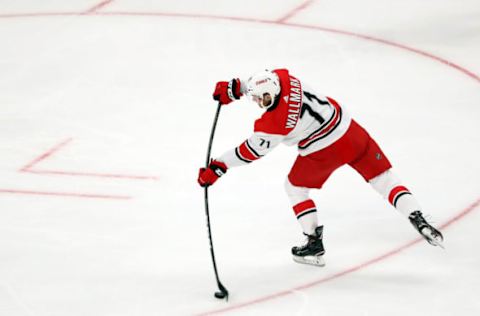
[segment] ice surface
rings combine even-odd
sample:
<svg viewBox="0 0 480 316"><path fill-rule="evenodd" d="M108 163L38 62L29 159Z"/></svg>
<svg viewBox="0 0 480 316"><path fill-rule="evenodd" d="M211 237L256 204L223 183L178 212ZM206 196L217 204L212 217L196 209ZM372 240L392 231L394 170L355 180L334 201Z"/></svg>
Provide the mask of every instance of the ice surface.
<svg viewBox="0 0 480 316"><path fill-rule="evenodd" d="M480 315L480 256L474 247L478 244L479 198L480 11L478 1L270 1L80 1L22 1L4 1L0 5L0 221L0 316L31 315L195 315L209 313L245 315ZM444 225L445 251L422 242L412 243L417 237L415 230L348 167L338 170L321 191L312 192L325 228L326 265L323 269L293 263L289 248L303 239L283 190L283 181L296 155L295 149L282 146L252 165L231 170L209 191L213 236L221 280L231 293L228 304L212 297L216 289L210 257L203 204L203 191L196 183L197 170L204 162L210 129L216 105L210 98L215 81L247 76L258 69L284 67L322 92L337 99L372 133L393 162L397 172L438 226ZM213 157L241 143L252 131L253 121L262 112L245 99L222 109L213 148Z"/></svg>

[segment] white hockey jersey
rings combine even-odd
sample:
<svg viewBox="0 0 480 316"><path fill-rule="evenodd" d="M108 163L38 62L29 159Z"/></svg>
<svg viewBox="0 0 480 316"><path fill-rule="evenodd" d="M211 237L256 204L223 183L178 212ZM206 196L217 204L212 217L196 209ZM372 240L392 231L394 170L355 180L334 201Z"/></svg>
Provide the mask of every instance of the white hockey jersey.
<svg viewBox="0 0 480 316"><path fill-rule="evenodd" d="M333 99L317 93L294 77L285 69L273 70L279 77L281 89L281 93L275 104L271 107L255 122L253 135L237 147L226 152L216 160L224 162L229 168L246 164L254 161L264 156L279 144L283 143L289 146L297 145L300 156L305 156L311 153L322 149L332 144L344 135L351 123L351 116Z"/></svg>

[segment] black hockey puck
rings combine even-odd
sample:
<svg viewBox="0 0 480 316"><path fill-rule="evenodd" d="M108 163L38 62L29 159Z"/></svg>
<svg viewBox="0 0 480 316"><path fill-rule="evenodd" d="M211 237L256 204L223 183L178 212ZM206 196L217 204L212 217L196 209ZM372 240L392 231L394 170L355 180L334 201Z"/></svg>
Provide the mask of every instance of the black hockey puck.
<svg viewBox="0 0 480 316"><path fill-rule="evenodd" d="M225 298L227 294L225 292L217 291L219 292L215 292L214 296L218 299L223 299Z"/></svg>

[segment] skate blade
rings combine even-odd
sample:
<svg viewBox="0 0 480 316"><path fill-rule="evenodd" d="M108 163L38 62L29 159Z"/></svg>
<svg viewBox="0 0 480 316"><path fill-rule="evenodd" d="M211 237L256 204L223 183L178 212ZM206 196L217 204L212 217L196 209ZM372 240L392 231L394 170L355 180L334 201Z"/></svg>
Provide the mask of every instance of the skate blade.
<svg viewBox="0 0 480 316"><path fill-rule="evenodd" d="M325 262L323 258L323 256L308 256L302 257L293 255L293 260L298 263L312 265L321 267L325 266Z"/></svg>
<svg viewBox="0 0 480 316"><path fill-rule="evenodd" d="M435 239L433 238L428 240L429 243L435 246L439 246L440 248L445 249L444 244L443 246L443 241L441 240Z"/></svg>
<svg viewBox="0 0 480 316"><path fill-rule="evenodd" d="M445 249L445 248L443 244L443 239L442 237L437 235L438 234L433 234L431 230L427 228L422 231L422 234L429 243L434 246L439 246L440 248Z"/></svg>

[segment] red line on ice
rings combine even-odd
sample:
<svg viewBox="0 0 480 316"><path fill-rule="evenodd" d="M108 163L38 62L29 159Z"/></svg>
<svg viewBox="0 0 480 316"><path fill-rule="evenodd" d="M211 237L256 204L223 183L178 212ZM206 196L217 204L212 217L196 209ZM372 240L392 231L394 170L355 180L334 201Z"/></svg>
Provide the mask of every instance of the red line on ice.
<svg viewBox="0 0 480 316"><path fill-rule="evenodd" d="M461 72L470 77L480 83L480 76L465 68L448 60L443 58L421 50L402 44L396 43L391 41L357 33L335 29L328 28L319 26L300 24L292 23L276 23L282 25L307 29L313 29L333 33L355 37L391 46L415 53L423 56L437 61L445 65L455 69Z"/></svg>
<svg viewBox="0 0 480 316"><path fill-rule="evenodd" d="M278 20L276 21L260 19L236 17L230 16L223 16L200 14L168 13L160 12L93 12L90 14L109 16L157 16L172 17L195 18L217 19L243 22L268 24L309 29L314 29L326 32L345 35L359 38L399 48L430 58L457 70L477 81L480 82L480 76L469 70L444 58L439 57L427 52L401 44L375 37L347 31L318 26L283 22ZM22 13L0 14L0 18L11 18L34 17L57 16L80 15L86 15L80 12L47 12L43 13Z"/></svg>
<svg viewBox="0 0 480 316"><path fill-rule="evenodd" d="M38 157L36 158L20 169L20 171L25 172L30 172L31 170L35 165L51 156L56 152L58 151L72 141L72 138L69 138L65 140L56 145Z"/></svg>
<svg viewBox="0 0 480 316"><path fill-rule="evenodd" d="M20 172L32 173L33 174L45 174L67 176L97 177L102 178L130 179L133 180L159 180L159 177L153 176L134 175L118 174L101 173L87 172L65 171L57 170L47 170L33 167L37 166L41 161L43 161L50 157L71 142L74 138L68 138L53 147L20 169Z"/></svg>
<svg viewBox="0 0 480 316"><path fill-rule="evenodd" d="M105 7L110 4L116 0L105 0L85 11L84 14L90 14L95 12Z"/></svg>
<svg viewBox="0 0 480 316"><path fill-rule="evenodd" d="M8 18L6 19L13 18L17 18L34 17L38 17L59 16L69 16L80 15L83 13L79 12L34 12L32 13L4 13L0 14L0 18Z"/></svg>
<svg viewBox="0 0 480 316"><path fill-rule="evenodd" d="M115 12L93 12L90 14L109 16L159 16L168 17L216 19L252 23L257 23L277 25L288 27L294 27L308 29L313 29L325 32L344 35L363 39L391 46L415 53L434 60L463 73L478 82L480 82L480 76L469 70L457 64L446 59L418 49L383 39L357 33L319 26L284 22L280 20L276 21L251 18L247 18L228 16L222 16L202 14L169 13L161 12ZM24 13L0 14L0 18L11 18L34 17L56 16L83 15L79 12L51 12L49 13Z"/></svg>
<svg viewBox="0 0 480 316"><path fill-rule="evenodd" d="M84 198L99 199L122 200L127 200L132 198L130 196L114 195L93 194L87 193L58 192L43 191L29 190L7 189L0 189L0 193L16 194L27 195L31 195L54 196L69 197Z"/></svg>
<svg viewBox="0 0 480 316"><path fill-rule="evenodd" d="M151 176L130 175L120 174L97 173L85 172L65 171L49 170L40 170L29 170L25 172L36 174L48 174L52 175L71 176L89 177L108 178L124 179L139 180L159 180L159 177Z"/></svg>
<svg viewBox="0 0 480 316"><path fill-rule="evenodd" d="M297 286L293 288L268 295L226 307L201 313L197 315L211 315L234 311L257 304L276 299L293 294L297 291L305 290L329 281L334 280L365 268L374 264L385 260L403 251L420 242L425 242L423 238L420 237L392 250L366 261L336 273L302 285ZM477 208L480 204L480 198L440 226L443 229L458 221Z"/></svg>
<svg viewBox="0 0 480 316"><path fill-rule="evenodd" d="M280 23L282 23L293 17L293 16L297 14L301 11L305 9L309 6L315 1L313 0L307 0L298 6L287 13L282 17L276 20L275 22Z"/></svg>

